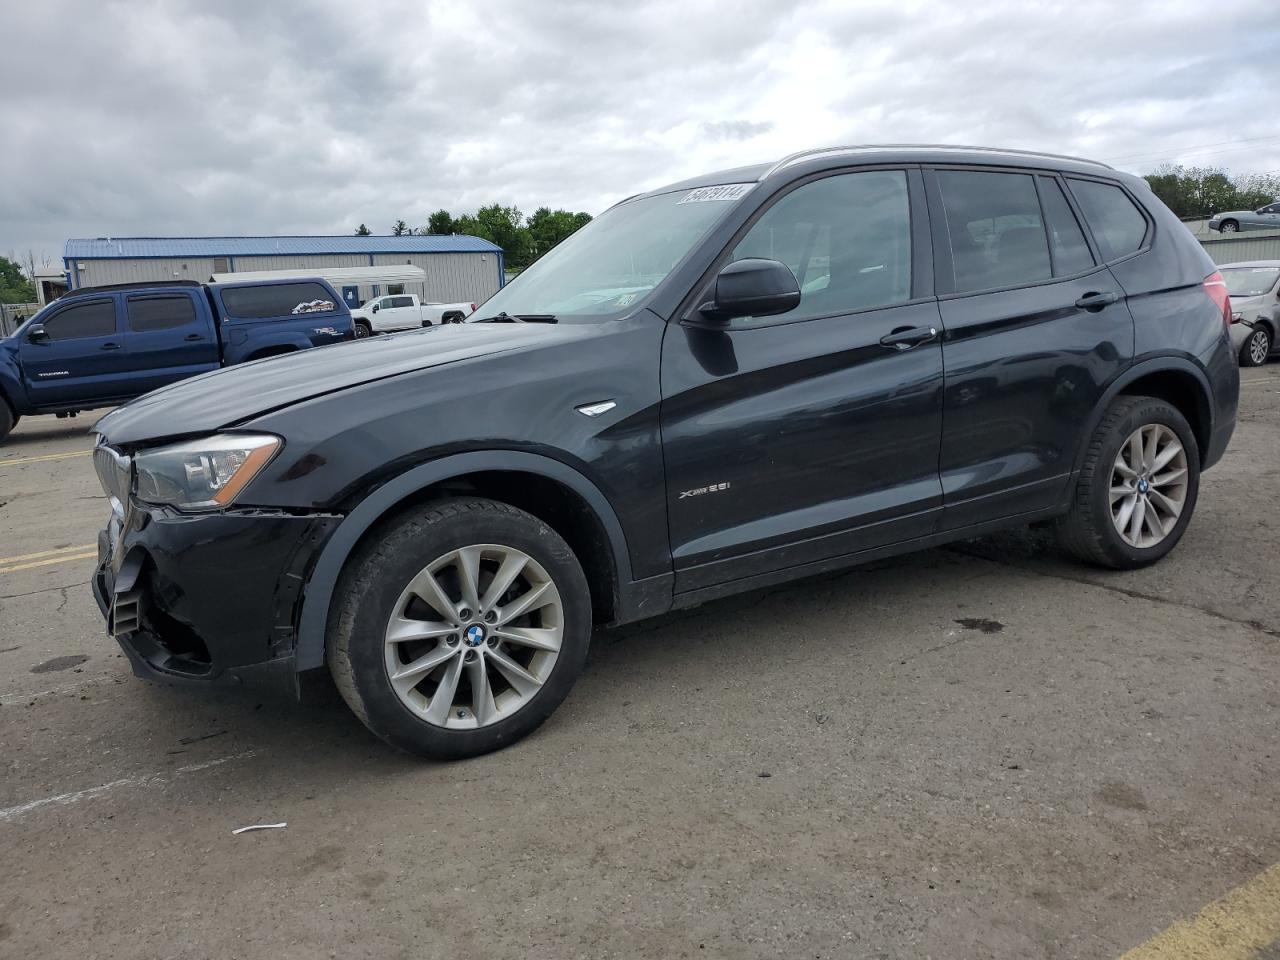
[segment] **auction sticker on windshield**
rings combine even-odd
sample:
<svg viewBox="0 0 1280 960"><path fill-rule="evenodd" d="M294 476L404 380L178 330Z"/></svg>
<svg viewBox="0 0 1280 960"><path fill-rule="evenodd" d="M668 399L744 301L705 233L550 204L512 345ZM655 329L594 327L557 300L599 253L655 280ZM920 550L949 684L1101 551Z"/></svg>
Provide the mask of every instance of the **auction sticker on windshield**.
<svg viewBox="0 0 1280 960"><path fill-rule="evenodd" d="M692 190L677 203L679 204L697 202L737 200L746 194L754 184L745 183L741 184L727 184L697 188Z"/></svg>

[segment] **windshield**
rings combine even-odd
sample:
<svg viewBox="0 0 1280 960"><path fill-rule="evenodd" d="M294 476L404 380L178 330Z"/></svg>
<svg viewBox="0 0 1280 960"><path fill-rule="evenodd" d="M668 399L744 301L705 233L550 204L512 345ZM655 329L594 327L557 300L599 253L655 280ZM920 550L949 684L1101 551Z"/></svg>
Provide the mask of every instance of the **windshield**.
<svg viewBox="0 0 1280 960"><path fill-rule="evenodd" d="M631 310L657 286L715 223L749 190L750 184L734 184L668 193L624 202L608 210L554 248L486 301L475 314L476 319L487 319L504 312L510 316L548 315L564 319L591 317L600 318Z"/></svg>
<svg viewBox="0 0 1280 960"><path fill-rule="evenodd" d="M1226 283L1229 296L1243 298L1263 295L1272 289L1280 275L1280 267L1261 267L1257 268L1243 268L1225 269L1221 271Z"/></svg>

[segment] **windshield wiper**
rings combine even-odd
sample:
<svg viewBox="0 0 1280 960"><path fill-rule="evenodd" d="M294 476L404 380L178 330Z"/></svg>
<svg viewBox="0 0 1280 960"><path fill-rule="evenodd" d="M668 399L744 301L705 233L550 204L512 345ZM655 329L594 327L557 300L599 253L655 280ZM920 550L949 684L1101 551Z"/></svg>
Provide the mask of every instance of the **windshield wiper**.
<svg viewBox="0 0 1280 960"><path fill-rule="evenodd" d="M523 314L511 315L503 311L493 316L474 321L478 323L497 322L504 322L508 323L521 322L556 323L558 319L555 314Z"/></svg>

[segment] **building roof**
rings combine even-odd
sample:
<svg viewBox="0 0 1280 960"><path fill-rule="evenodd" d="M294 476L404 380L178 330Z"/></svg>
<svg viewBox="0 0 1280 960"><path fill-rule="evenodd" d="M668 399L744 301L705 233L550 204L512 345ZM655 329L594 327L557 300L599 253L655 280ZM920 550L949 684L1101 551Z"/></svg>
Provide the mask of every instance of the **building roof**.
<svg viewBox="0 0 1280 960"><path fill-rule="evenodd" d="M467 235L447 235L364 236L346 235L339 236L179 237L144 237L69 239L65 244L64 257L70 259L98 259L299 255L498 252L500 248L487 240Z"/></svg>

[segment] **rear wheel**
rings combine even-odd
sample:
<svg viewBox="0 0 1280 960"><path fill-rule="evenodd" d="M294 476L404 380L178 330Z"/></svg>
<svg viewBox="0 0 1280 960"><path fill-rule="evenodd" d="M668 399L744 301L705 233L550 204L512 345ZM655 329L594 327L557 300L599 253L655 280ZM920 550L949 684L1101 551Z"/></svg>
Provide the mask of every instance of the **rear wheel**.
<svg viewBox="0 0 1280 960"><path fill-rule="evenodd" d="M1242 344L1239 357L1241 366L1252 367L1260 366L1266 363L1271 351L1272 343L1270 331L1264 326L1258 325Z"/></svg>
<svg viewBox="0 0 1280 960"><path fill-rule="evenodd" d="M590 638L591 606L585 577L570 547L542 521L511 506L487 499L443 501L408 513L358 551L341 577L326 642L330 671L347 704L376 735L400 749L433 759L460 759L507 746L536 729L564 699L583 667Z"/></svg>
<svg viewBox="0 0 1280 960"><path fill-rule="evenodd" d="M1083 560L1116 569L1136 568L1157 562L1177 544L1192 516L1198 495L1199 454L1194 435L1182 414L1166 401L1147 397L1122 397L1112 405L1093 435L1070 512L1058 521L1057 530L1061 544Z"/></svg>
<svg viewBox="0 0 1280 960"><path fill-rule="evenodd" d="M0 443L4 440L16 425L20 417L14 413L5 400L0 399Z"/></svg>

